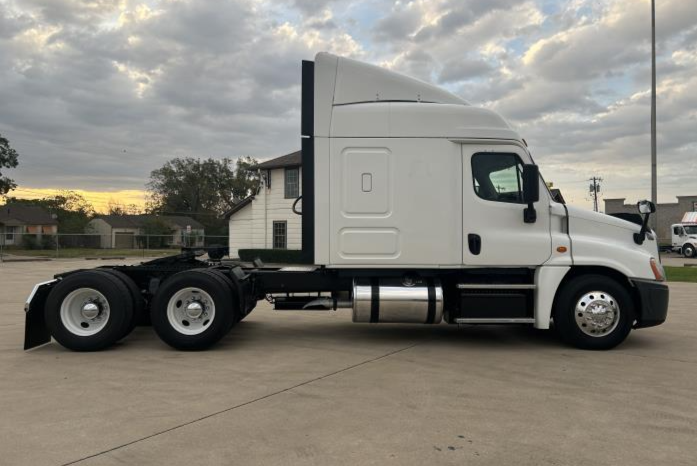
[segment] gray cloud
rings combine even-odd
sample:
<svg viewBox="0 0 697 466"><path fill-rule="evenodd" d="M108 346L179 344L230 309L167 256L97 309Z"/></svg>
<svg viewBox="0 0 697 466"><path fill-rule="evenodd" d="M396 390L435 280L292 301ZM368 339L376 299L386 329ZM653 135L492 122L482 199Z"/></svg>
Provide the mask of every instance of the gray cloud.
<svg viewBox="0 0 697 466"><path fill-rule="evenodd" d="M474 59L460 58L450 60L445 63L438 77L438 82L443 83L458 82L472 78L486 75L493 71L493 67L485 61L480 59Z"/></svg>

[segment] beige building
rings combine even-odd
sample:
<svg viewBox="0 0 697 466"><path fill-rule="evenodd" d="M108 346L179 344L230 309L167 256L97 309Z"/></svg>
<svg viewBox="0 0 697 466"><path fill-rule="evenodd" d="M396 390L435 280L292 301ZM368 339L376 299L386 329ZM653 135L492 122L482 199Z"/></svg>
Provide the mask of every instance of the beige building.
<svg viewBox="0 0 697 466"><path fill-rule="evenodd" d="M239 249L293 249L298 250L302 248L301 216L292 212L292 205L301 193L301 152L297 151L265 162L251 168L261 172L261 185L256 193L240 202L225 215L229 222L229 237L230 257L238 257ZM298 202L297 210L302 211L302 202Z"/></svg>
<svg viewBox="0 0 697 466"><path fill-rule="evenodd" d="M88 224L85 230L86 233L100 235L100 248L132 249L137 248L170 247L178 247L182 246L195 247L203 246L205 233L203 225L192 218L184 216L125 215L104 215L93 218ZM148 222L159 222L171 231L165 235L147 235L147 228Z"/></svg>
<svg viewBox="0 0 697 466"><path fill-rule="evenodd" d="M656 207L657 232L660 242L671 242L671 233L670 228L672 224L679 223L686 212L692 212L697 211L697 195L690 196L677 196L678 203L659 203ZM605 214L629 213L636 214L637 210L636 203L632 204L625 204L625 198L619 198L615 199L605 199Z"/></svg>

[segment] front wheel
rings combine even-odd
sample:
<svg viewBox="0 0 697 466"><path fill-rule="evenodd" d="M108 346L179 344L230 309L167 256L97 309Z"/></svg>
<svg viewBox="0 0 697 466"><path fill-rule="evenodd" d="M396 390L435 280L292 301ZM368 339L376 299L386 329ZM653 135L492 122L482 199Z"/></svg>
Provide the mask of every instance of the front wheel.
<svg viewBox="0 0 697 466"><path fill-rule="evenodd" d="M630 332L634 321L634 305L630 295L626 288L611 278L600 275L585 275L577 277L566 283L555 300L554 317L554 324L561 338L567 343L578 348L594 350L604 350L613 348L623 342Z"/></svg>
<svg viewBox="0 0 697 466"><path fill-rule="evenodd" d="M159 337L167 344L178 350L203 350L217 343L233 327L236 308L230 287L220 278L205 271L196 269L177 273L165 282L156 293L151 306L151 317L152 325Z"/></svg>
<svg viewBox="0 0 697 466"><path fill-rule="evenodd" d="M697 253L694 246L690 244L687 244L683 246L683 253L684 257L689 258L694 258Z"/></svg>

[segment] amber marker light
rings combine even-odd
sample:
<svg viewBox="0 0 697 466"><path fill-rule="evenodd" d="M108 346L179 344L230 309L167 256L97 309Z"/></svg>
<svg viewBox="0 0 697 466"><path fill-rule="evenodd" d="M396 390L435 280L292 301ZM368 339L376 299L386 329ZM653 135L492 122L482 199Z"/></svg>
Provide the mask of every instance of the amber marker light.
<svg viewBox="0 0 697 466"><path fill-rule="evenodd" d="M560 253L564 253L567 252L567 247L563 246L558 246L556 250Z"/></svg>
<svg viewBox="0 0 697 466"><path fill-rule="evenodd" d="M663 269L659 264L657 264L656 260L652 257L650 260L650 266L653 273L657 281L664 281L665 277Z"/></svg>

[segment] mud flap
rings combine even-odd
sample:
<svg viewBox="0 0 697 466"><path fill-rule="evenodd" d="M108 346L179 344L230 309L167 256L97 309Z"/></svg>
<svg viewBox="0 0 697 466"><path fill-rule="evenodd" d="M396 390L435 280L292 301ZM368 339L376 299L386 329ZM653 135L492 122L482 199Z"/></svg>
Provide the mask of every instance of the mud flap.
<svg viewBox="0 0 697 466"><path fill-rule="evenodd" d="M51 341L51 336L45 322L44 313L44 306L47 296L57 280L40 283L35 286L25 305L25 331L24 350L35 348Z"/></svg>

